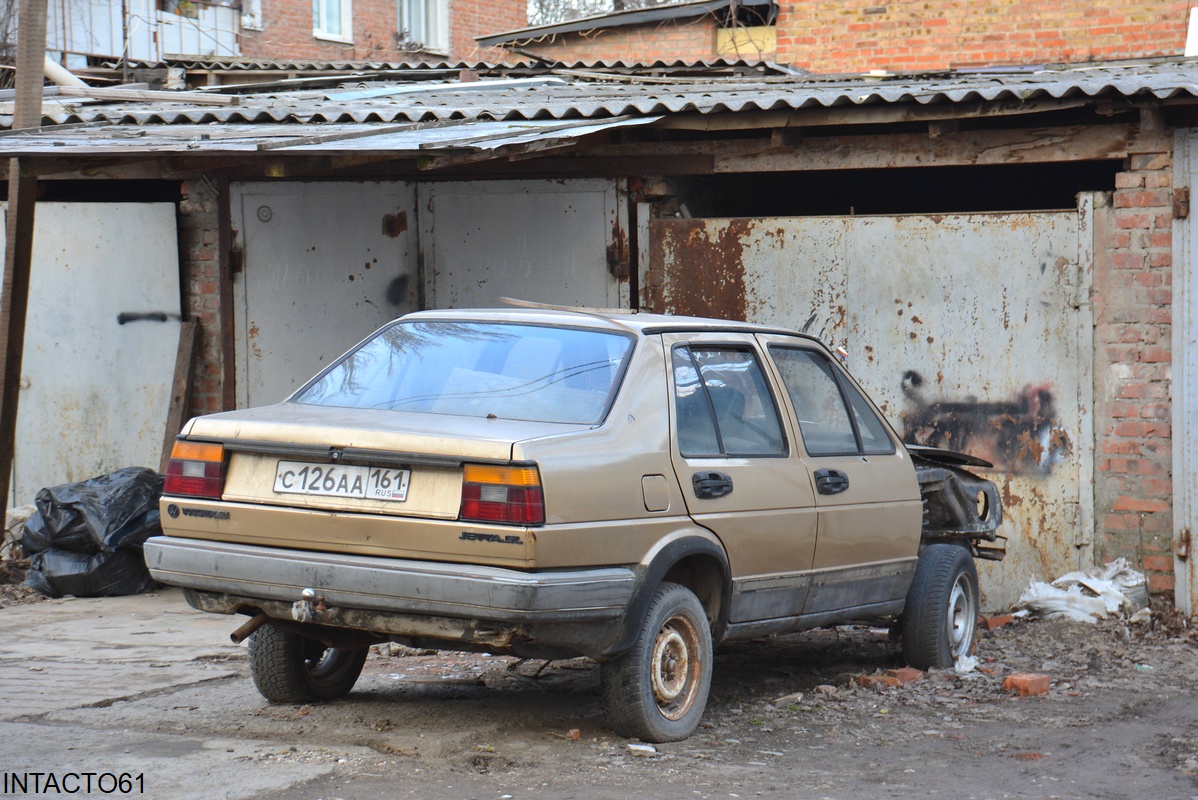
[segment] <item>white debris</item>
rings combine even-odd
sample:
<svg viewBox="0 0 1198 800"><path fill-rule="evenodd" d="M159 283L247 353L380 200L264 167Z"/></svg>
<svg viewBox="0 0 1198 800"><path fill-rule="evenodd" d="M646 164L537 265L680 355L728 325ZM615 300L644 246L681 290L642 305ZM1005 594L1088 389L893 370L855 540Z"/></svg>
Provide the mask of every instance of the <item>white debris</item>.
<svg viewBox="0 0 1198 800"><path fill-rule="evenodd" d="M1131 568L1126 559L1120 558L1108 564L1068 573L1049 583L1032 581L1014 607L1024 612L1051 617L1062 617L1078 621L1093 623L1125 608L1130 612L1145 607L1147 597L1145 576Z"/></svg>
<svg viewBox="0 0 1198 800"><path fill-rule="evenodd" d="M977 669L979 662L977 657L969 655L961 655L956 661L954 665L955 672L959 675L964 675L972 672Z"/></svg>
<svg viewBox="0 0 1198 800"><path fill-rule="evenodd" d="M651 758L658 756L658 750L651 745L645 744L630 743L626 746L631 755L638 757L646 757Z"/></svg>

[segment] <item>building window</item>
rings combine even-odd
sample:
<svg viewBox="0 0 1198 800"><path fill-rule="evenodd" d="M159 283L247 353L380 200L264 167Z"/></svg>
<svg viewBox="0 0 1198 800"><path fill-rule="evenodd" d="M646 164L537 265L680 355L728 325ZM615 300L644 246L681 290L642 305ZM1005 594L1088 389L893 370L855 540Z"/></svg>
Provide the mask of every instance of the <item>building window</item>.
<svg viewBox="0 0 1198 800"><path fill-rule="evenodd" d="M410 51L447 54L449 50L449 17L448 0L398 0L398 30L397 37L399 48Z"/></svg>
<svg viewBox="0 0 1198 800"><path fill-rule="evenodd" d="M352 0L313 0L313 34L315 38L346 42L352 42L353 38L352 23Z"/></svg>

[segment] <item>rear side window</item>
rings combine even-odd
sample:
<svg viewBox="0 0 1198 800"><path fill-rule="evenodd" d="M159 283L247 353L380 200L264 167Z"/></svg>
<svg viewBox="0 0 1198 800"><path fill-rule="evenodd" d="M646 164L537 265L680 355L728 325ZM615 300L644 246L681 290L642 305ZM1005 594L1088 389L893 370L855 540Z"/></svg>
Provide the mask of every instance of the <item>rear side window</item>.
<svg viewBox="0 0 1198 800"><path fill-rule="evenodd" d="M676 423L680 452L685 457L764 456L786 455L788 451L776 407L757 359L751 351L727 348L697 347L676 347L672 355L675 395Z"/></svg>
<svg viewBox="0 0 1198 800"><path fill-rule="evenodd" d="M877 416L862 395L847 381L839 377L830 361L820 353L806 349L773 347L770 351L794 408L805 448L810 455L890 454L896 451L884 424Z"/></svg>
<svg viewBox="0 0 1198 800"><path fill-rule="evenodd" d="M630 336L602 331L524 325L443 321L395 322L344 357L292 399L306 404L549 422L596 424L602 421L618 387L633 341Z"/></svg>

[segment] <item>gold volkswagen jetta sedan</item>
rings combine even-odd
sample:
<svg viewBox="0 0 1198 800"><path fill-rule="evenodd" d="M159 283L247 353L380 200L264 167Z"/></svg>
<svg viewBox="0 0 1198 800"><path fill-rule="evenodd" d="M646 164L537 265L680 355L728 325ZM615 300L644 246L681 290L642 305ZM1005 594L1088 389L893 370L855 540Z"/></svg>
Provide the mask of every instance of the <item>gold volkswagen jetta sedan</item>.
<svg viewBox="0 0 1198 800"><path fill-rule="evenodd" d="M415 312L381 328L281 404L193 418L174 445L161 507L164 533L146 544L146 560L155 579L182 587L196 609L251 617L233 636L248 639L255 686L271 702L302 702L339 697L352 690L371 644L392 641L414 646L555 658L586 656L600 662L603 705L616 732L648 741L679 740L694 732L706 707L715 644L857 621L896 624L906 660L916 667L949 666L973 648L979 603L974 557L1002 558L996 539L1002 508L993 484L962 469L985 462L944 451L906 447L827 348L810 336L763 326L707 319L578 311L492 310Z"/></svg>

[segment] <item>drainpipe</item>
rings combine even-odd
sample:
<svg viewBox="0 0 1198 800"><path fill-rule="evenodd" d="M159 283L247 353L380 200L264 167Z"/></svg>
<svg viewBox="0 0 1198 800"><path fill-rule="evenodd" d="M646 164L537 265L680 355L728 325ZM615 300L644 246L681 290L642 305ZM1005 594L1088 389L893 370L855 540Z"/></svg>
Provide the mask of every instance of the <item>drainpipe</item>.
<svg viewBox="0 0 1198 800"><path fill-rule="evenodd" d="M58 86L70 86L86 88L89 86L84 81L46 55L44 61L44 76Z"/></svg>

